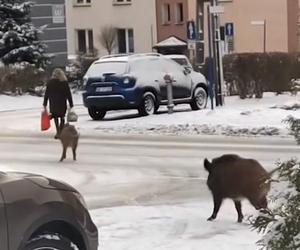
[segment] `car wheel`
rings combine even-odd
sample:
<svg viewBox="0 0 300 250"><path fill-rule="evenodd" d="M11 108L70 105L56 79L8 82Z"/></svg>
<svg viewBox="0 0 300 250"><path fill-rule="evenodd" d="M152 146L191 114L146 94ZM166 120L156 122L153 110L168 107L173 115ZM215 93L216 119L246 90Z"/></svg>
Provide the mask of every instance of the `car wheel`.
<svg viewBox="0 0 300 250"><path fill-rule="evenodd" d="M48 233L50 234L45 234L37 236L32 239L28 242L23 250L70 250L79 249L77 245L67 238L64 237L60 235L54 234L52 234Z"/></svg>
<svg viewBox="0 0 300 250"><path fill-rule="evenodd" d="M154 114L156 110L156 99L154 95L150 92L146 92L143 96L143 97L139 110L140 115L145 116Z"/></svg>
<svg viewBox="0 0 300 250"><path fill-rule="evenodd" d="M194 94L190 105L191 105L192 110L196 110L203 109L205 108L207 104L207 100L208 98L207 93L204 88L200 87L197 87L194 92Z"/></svg>
<svg viewBox="0 0 300 250"><path fill-rule="evenodd" d="M106 111L104 110L99 110L95 108L88 108L88 112L90 116L93 120L102 120L106 114Z"/></svg>

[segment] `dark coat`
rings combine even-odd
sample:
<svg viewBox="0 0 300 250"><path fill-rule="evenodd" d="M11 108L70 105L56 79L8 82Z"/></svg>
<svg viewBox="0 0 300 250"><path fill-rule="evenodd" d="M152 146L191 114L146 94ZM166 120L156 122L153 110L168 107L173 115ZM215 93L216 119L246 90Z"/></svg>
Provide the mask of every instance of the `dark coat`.
<svg viewBox="0 0 300 250"><path fill-rule="evenodd" d="M71 108L73 107L73 102L71 92L67 81L60 81L57 79L50 79L47 84L43 105L46 106L49 98L50 108L50 112L53 118L54 117L64 117L66 113L67 107L67 99Z"/></svg>

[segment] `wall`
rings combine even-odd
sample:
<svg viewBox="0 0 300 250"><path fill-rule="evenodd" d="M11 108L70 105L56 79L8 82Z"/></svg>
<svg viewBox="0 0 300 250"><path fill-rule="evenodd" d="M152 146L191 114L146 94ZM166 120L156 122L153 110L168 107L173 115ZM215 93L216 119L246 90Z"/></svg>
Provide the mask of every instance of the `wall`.
<svg viewBox="0 0 300 250"><path fill-rule="evenodd" d="M52 61L53 61L53 66L57 67L64 67L67 62L67 37L65 17L65 0L33 0L35 4L32 9L31 16L33 24L38 27L45 25L47 25L44 32L41 36L41 40L48 46L47 53L53 54L55 56ZM63 7L63 14L62 18L54 20L53 17L53 13L52 9L54 5L59 5Z"/></svg>
<svg viewBox="0 0 300 250"><path fill-rule="evenodd" d="M263 52L264 31L263 26L252 25L251 21L261 21L266 20L266 51L289 51L288 32L288 26L293 25L288 22L288 10L287 1L298 1L296 0L239 0L237 1L222 3L225 9L225 13L221 15L221 24L225 24L227 22L233 22L235 34L234 38L235 46L235 51L240 52ZM293 41L290 46L294 46ZM294 20L290 17L290 21ZM294 31L290 31L292 34Z"/></svg>
<svg viewBox="0 0 300 250"><path fill-rule="evenodd" d="M299 9L298 4L299 6L298 0L287 0L288 20L288 24L287 22L288 28L287 26L288 32L288 51L293 52L297 51L298 49L299 38L298 31L298 21Z"/></svg>
<svg viewBox="0 0 300 250"><path fill-rule="evenodd" d="M74 1L68 0L67 5L67 24L68 52L70 56L76 54L76 29L93 29L94 45L98 50L100 56L108 53L106 51L101 45L98 38L102 27L109 25L119 28L134 28L134 48L136 53L145 52L152 52L152 46L157 42L156 33L155 0L132 0L132 5L113 5L114 0L92 0L91 6L79 7L74 6Z"/></svg>
<svg viewBox="0 0 300 250"><path fill-rule="evenodd" d="M187 40L186 21L187 19L188 21L188 13L189 13L187 0L156 0L156 5L157 27L157 36L158 42L162 41L171 36L175 36L180 39L185 41ZM171 10L171 20L169 24L163 24L162 15L162 8L163 4L170 4ZM175 12L175 8L177 3L183 3L184 21L184 22L177 24L176 25Z"/></svg>

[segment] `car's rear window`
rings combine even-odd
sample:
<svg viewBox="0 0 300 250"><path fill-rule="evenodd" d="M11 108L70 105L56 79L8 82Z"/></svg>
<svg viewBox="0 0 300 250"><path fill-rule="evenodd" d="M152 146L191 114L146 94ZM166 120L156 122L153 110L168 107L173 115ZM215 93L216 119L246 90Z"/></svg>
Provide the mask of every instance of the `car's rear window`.
<svg viewBox="0 0 300 250"><path fill-rule="evenodd" d="M123 62L115 61L113 62L98 62L92 65L89 69L87 73L88 76L90 77L94 77L101 76L106 73L122 74L126 73L127 66L127 62L121 61Z"/></svg>
<svg viewBox="0 0 300 250"><path fill-rule="evenodd" d="M179 64L184 66L188 66L188 63L186 59L182 58L172 58L172 60L173 60Z"/></svg>

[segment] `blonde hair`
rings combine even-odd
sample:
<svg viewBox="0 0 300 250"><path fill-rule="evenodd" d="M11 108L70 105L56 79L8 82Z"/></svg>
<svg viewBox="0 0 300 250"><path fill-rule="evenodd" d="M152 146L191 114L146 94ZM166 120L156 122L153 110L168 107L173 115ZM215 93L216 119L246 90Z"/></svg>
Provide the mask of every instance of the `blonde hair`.
<svg viewBox="0 0 300 250"><path fill-rule="evenodd" d="M55 68L53 71L52 76L53 79L58 79L60 81L67 81L67 78L63 70L59 68Z"/></svg>

